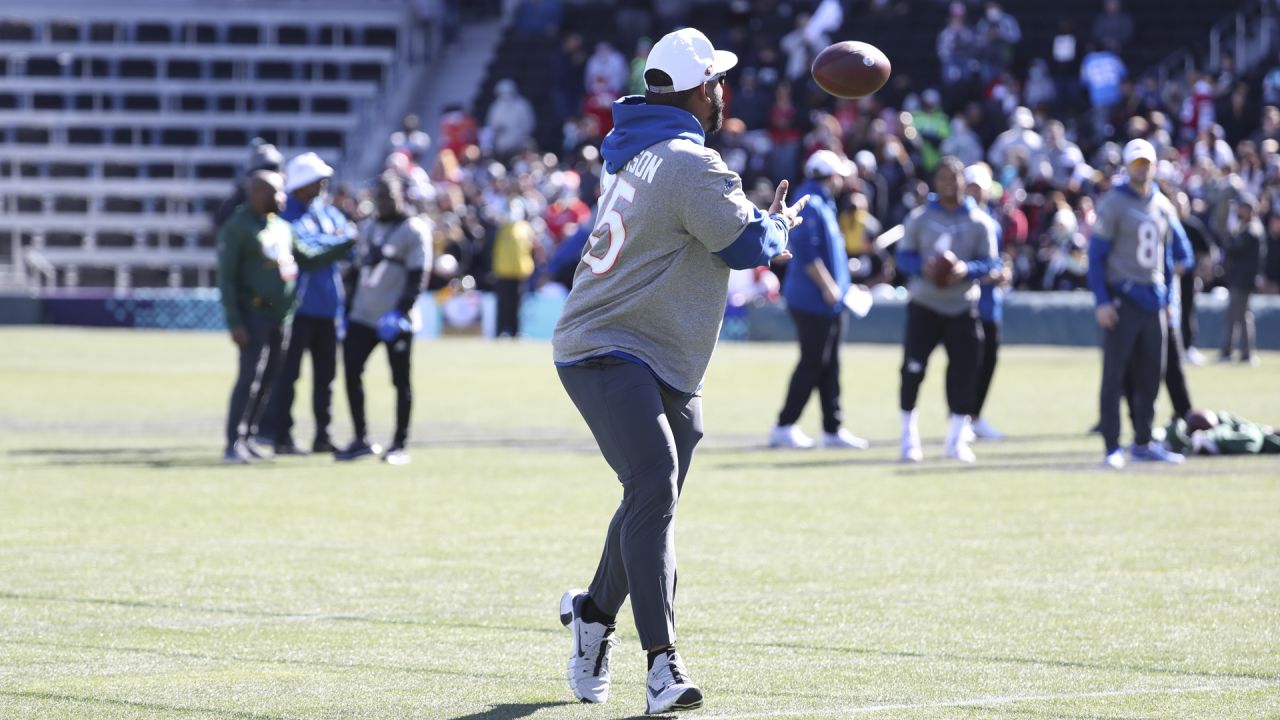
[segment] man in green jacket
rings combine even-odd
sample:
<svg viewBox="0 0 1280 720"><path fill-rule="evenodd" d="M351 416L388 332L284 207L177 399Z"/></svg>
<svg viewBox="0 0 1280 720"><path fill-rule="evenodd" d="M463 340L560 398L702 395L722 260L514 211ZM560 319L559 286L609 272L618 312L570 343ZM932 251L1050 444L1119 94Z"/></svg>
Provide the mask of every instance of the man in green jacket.
<svg viewBox="0 0 1280 720"><path fill-rule="evenodd" d="M1250 454L1280 454L1280 435L1272 428L1259 425L1229 413L1203 410L1193 410L1184 418L1177 418L1166 427L1166 443L1172 451L1186 454L1221 455Z"/></svg>
<svg viewBox="0 0 1280 720"><path fill-rule="evenodd" d="M265 397L279 367L282 350L287 343L286 330L296 302L296 280L299 270L320 267L345 255L354 243L349 241L318 251L300 245L291 225L278 216L286 201L281 174L261 169L248 176L245 200L221 228L217 237L219 286L227 324L234 343L239 347L239 371L230 399L223 462L243 464L262 456L247 440L254 432Z"/></svg>

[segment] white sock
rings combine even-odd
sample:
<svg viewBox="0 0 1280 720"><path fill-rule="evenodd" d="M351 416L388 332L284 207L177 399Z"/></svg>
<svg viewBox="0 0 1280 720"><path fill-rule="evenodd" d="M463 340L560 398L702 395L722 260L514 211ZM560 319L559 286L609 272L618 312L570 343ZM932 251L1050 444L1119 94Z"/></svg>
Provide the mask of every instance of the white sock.
<svg viewBox="0 0 1280 720"><path fill-rule="evenodd" d="M949 421L949 427L946 440L947 445L955 445L963 436L963 432L968 426L970 421L968 415L951 414Z"/></svg>
<svg viewBox="0 0 1280 720"><path fill-rule="evenodd" d="M902 411L901 415L902 419L902 436L904 440L911 439L918 442L917 411L913 409L909 411Z"/></svg>

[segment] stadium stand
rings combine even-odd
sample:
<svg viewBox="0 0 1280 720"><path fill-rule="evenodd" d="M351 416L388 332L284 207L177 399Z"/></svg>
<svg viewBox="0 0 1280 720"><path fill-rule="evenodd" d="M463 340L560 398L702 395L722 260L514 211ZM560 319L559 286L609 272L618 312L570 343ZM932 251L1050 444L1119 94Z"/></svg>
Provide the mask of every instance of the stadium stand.
<svg viewBox="0 0 1280 720"><path fill-rule="evenodd" d="M278 146L287 157L303 150L316 150L342 172L352 172L359 149L387 123L389 100L440 50L440 3L435 0L369 0L358 5L327 0L274 0L249 4L238 0L125 0L105 4L78 0L49 0L0 10L0 245L0 285L140 287L145 286L209 286L214 260L210 215L230 193L247 155L246 145L257 136Z"/></svg>

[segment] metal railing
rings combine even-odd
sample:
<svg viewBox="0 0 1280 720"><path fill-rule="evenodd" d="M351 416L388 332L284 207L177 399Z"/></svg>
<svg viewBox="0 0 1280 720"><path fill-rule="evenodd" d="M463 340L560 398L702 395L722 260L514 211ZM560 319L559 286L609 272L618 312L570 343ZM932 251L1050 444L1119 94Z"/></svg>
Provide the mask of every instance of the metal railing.
<svg viewBox="0 0 1280 720"><path fill-rule="evenodd" d="M1268 57L1273 51L1277 26L1275 0L1258 0L1233 15L1222 19L1210 29L1207 69L1217 70L1222 67L1223 58L1230 55L1236 74L1246 73Z"/></svg>

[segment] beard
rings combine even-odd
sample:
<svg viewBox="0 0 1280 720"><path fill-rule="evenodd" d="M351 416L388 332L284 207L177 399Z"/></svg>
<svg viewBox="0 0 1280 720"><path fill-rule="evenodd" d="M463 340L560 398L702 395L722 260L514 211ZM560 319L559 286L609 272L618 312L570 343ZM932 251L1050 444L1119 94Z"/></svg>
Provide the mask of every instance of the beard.
<svg viewBox="0 0 1280 720"><path fill-rule="evenodd" d="M716 133L720 131L722 127L724 119L724 104L723 97L718 94L713 94L711 98L712 106L712 113L708 120L708 133Z"/></svg>

